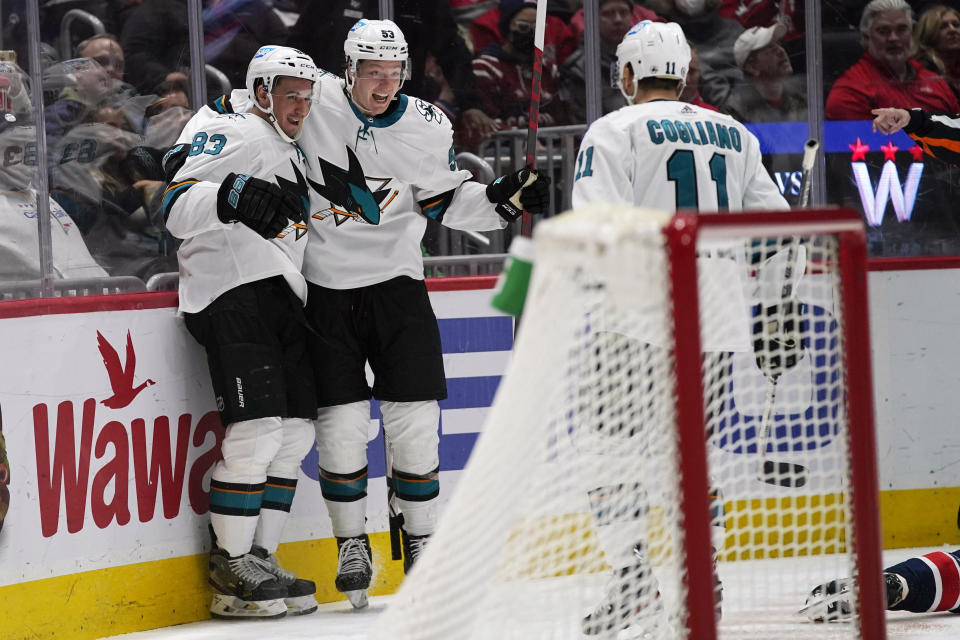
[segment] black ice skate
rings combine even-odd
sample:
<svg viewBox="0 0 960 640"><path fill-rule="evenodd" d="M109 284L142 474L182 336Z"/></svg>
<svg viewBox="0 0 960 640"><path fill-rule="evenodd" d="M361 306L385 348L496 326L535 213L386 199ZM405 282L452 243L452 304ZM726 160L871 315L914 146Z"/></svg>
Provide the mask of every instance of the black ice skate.
<svg viewBox="0 0 960 640"><path fill-rule="evenodd" d="M356 537L337 538L339 554L338 559L337 576L335 582L337 590L345 594L354 608L361 609L368 606L368 591L372 577L372 553L368 536L364 534Z"/></svg>
<svg viewBox="0 0 960 640"><path fill-rule="evenodd" d="M401 528L401 535L403 552L404 572L407 575L416 561L422 553L430 537L430 534L420 535L411 535Z"/></svg>
<svg viewBox="0 0 960 640"><path fill-rule="evenodd" d="M851 595L854 584L854 578L845 578L833 580L815 587L807 598L805 606L799 611L814 622L832 622L849 620L854 617ZM908 585L902 576L892 573L884 573L884 578L886 609L895 606L904 600L908 593Z"/></svg>
<svg viewBox="0 0 960 640"><path fill-rule="evenodd" d="M656 580L645 560L635 548L637 563L616 570L607 587L606 598L581 622L584 635L614 637L622 630L635 625L645 625L647 631L655 631L663 611Z"/></svg>
<svg viewBox="0 0 960 640"><path fill-rule="evenodd" d="M232 557L223 549L216 548L210 553L208 581L215 591L210 608L213 617L222 618L275 618L285 616L288 610L283 600L287 595L287 589L270 573L261 566L259 559L250 554Z"/></svg>
<svg viewBox="0 0 960 640"><path fill-rule="evenodd" d="M316 611L318 607L315 597L316 586L313 581L299 578L292 572L281 567L274 555L269 554L264 548L254 545L250 553L259 560L262 567L282 584L287 590L287 594L284 600L289 615L305 615Z"/></svg>

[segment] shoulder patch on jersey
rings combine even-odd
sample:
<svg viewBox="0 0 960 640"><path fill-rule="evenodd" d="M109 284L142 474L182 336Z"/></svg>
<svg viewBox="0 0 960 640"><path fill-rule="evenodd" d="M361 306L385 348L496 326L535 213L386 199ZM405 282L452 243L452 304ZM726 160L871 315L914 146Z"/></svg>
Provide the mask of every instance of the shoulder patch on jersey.
<svg viewBox="0 0 960 640"><path fill-rule="evenodd" d="M417 97L414 102L416 108L426 122L434 122L438 124L442 124L444 117L442 110L438 107Z"/></svg>
<svg viewBox="0 0 960 640"><path fill-rule="evenodd" d="M221 95L210 102L208 106L219 114L227 114L234 113L234 110L228 95Z"/></svg>

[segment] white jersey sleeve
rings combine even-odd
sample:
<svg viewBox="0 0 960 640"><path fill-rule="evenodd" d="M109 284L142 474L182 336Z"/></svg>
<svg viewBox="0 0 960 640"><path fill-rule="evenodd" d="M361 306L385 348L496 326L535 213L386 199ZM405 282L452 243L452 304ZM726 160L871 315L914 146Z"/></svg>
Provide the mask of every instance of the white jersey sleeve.
<svg viewBox="0 0 960 640"><path fill-rule="evenodd" d="M622 132L616 129L614 121L601 118L594 122L584 136L576 159L574 176L575 180L572 195L572 207L578 208L592 202L608 202L634 205L634 192L632 184L633 166L638 159L631 145L623 145Z"/></svg>
<svg viewBox="0 0 960 640"><path fill-rule="evenodd" d="M239 285L280 275L286 279L291 288L302 300L306 300L306 285L300 272L306 243L306 229L292 223L276 238L267 240L241 223L222 223L217 216L217 193L221 183L229 173L247 174L276 183L296 193L307 203L306 160L298 146L283 141L266 121L252 114L218 114L205 107L189 123L165 160L165 166L181 164L165 193L163 205L169 231L184 240L178 252L180 268L180 310L187 312L199 311L224 292Z"/></svg>

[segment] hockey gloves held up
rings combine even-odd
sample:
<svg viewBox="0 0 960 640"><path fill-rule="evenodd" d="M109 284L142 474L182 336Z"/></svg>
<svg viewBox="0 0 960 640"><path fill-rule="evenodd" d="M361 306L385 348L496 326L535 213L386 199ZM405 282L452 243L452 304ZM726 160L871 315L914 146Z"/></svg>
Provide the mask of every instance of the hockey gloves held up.
<svg viewBox="0 0 960 640"><path fill-rule="evenodd" d="M786 371L796 366L804 356L803 342L800 329L803 306L796 298L787 298L778 303L765 308L759 304L755 305L752 332L753 344L757 365L768 378L775 381Z"/></svg>
<svg viewBox="0 0 960 640"><path fill-rule="evenodd" d="M306 220L302 202L298 197L273 183L244 174L230 173L223 181L218 192L217 205L217 215L223 223L240 222L267 239L274 238L284 230L292 221L305 224Z"/></svg>
<svg viewBox="0 0 960 640"><path fill-rule="evenodd" d="M547 213L549 202L549 189L551 180L548 176L540 175L535 171L528 168L523 168L517 172L499 177L494 182L487 186L486 193L488 200L496 205L496 212L506 220L512 222L521 216L524 210L536 215Z"/></svg>

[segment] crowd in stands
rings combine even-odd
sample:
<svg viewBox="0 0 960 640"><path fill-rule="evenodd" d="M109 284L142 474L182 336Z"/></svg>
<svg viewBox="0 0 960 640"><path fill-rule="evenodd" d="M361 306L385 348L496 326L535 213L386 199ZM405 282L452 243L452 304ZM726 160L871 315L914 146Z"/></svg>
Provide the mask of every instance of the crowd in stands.
<svg viewBox="0 0 960 640"><path fill-rule="evenodd" d="M152 275L176 270L175 242L165 230L158 203L163 177L159 161L191 115L187 0L62 0L40 3L42 88L31 88L22 67L28 52L24 3L4 3L0 11L0 115L0 144L4 144L3 185L29 202L31 192L29 138L37 100L43 104L52 217L82 236L91 259L79 263L99 265L109 275L135 275L146 281ZM729 114L744 122L806 121L808 114L804 46L804 2L800 0L598 0L601 115L625 105L613 75L617 45L630 26L643 19L681 24L694 52L683 100ZM472 151L497 131L526 127L530 100L536 3L529 0L394 0L394 17L411 46L411 74L402 91L438 105L455 125L457 150ZM825 114L827 119L868 120L872 108L891 106L960 113L960 10L930 3L876 0L866 5L835 0L822 5ZM208 98L244 85L244 70L256 48L265 43L289 44L311 55L320 67L341 74L344 61L342 39L358 18L378 16L378 0L205 0L202 13ZM587 123L585 20L580 0L551 0L548 5L541 88L540 127ZM39 260L6 260L0 253L0 280L21 279L39 274ZM76 22L63 41L61 23L71 9L81 9L98 20L100 27ZM66 278L90 271L62 269L56 275Z"/></svg>

